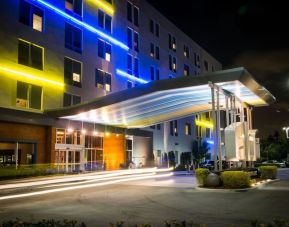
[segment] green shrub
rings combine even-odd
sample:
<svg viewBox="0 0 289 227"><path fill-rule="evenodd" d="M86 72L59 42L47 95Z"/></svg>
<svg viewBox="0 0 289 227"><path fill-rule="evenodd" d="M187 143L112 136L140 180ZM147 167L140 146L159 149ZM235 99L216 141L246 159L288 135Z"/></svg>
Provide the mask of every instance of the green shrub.
<svg viewBox="0 0 289 227"><path fill-rule="evenodd" d="M261 178L264 179L275 179L277 174L277 167L275 166L261 166L259 167L261 174Z"/></svg>
<svg viewBox="0 0 289 227"><path fill-rule="evenodd" d="M224 187L229 188L246 188L250 186L250 177L249 173L242 171L226 171L222 173L221 174L221 179L223 183Z"/></svg>
<svg viewBox="0 0 289 227"><path fill-rule="evenodd" d="M204 168L197 168L196 171L196 177L199 185L204 185L204 184L206 178L210 173L210 171L208 169Z"/></svg>

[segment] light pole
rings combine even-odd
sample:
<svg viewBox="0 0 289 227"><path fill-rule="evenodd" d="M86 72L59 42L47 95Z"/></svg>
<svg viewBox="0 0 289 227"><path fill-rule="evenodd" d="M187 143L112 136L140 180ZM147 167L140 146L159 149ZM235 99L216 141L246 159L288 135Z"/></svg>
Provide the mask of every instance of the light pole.
<svg viewBox="0 0 289 227"><path fill-rule="evenodd" d="M289 139L289 127L283 127L283 131L284 130L286 134L286 138Z"/></svg>

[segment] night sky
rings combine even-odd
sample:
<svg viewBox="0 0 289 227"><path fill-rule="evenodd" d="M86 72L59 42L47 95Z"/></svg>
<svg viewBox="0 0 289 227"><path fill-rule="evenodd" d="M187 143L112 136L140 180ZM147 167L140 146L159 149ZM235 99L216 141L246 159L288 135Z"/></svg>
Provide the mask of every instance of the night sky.
<svg viewBox="0 0 289 227"><path fill-rule="evenodd" d="M277 130L281 131L282 126L289 126L289 14L286 5L286 1L232 0L181 0L148 0L151 4L182 30L223 64L224 69L243 66L263 85L276 97L277 101L269 107L255 108L253 112L253 126L258 129L261 137L265 137Z"/></svg>

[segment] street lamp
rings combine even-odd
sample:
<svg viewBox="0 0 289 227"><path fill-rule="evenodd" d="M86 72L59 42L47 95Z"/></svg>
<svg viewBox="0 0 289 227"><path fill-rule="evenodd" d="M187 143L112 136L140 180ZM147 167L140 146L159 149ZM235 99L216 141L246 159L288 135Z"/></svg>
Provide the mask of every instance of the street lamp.
<svg viewBox="0 0 289 227"><path fill-rule="evenodd" d="M283 131L284 130L286 134L286 138L289 139L289 127L283 127Z"/></svg>

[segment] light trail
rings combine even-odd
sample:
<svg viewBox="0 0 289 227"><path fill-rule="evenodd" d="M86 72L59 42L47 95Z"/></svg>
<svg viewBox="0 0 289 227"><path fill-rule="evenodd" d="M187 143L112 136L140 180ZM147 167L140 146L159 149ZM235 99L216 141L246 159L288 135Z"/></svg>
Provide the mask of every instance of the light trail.
<svg viewBox="0 0 289 227"><path fill-rule="evenodd" d="M157 169L155 166L154 168L140 169L120 170L107 172L103 172L90 174L86 174L82 176L67 176L63 178L59 179L52 179L40 181L33 182L17 183L4 185L0 185L0 190L7 189L12 189L24 187L41 186L41 185L52 184L62 183L74 181L79 181L92 180L101 178L104 179L108 177L137 174L154 172L157 173L171 171L172 169L173 168L161 169Z"/></svg>
<svg viewBox="0 0 289 227"><path fill-rule="evenodd" d="M0 197L0 200L5 200L19 198L29 197L38 195L42 195L51 193L60 192L71 190L73 190L89 188L95 187L102 186L119 183L124 182L132 181L137 180L142 180L146 179L159 178L168 177L173 175L173 173L164 174L158 175L153 174L155 173L150 173L152 174L148 174L135 177L132 177L128 179L120 179L112 181L99 183L92 184L86 185L81 185L70 187L54 189L47 190L43 191L26 193L14 195L12 195Z"/></svg>

